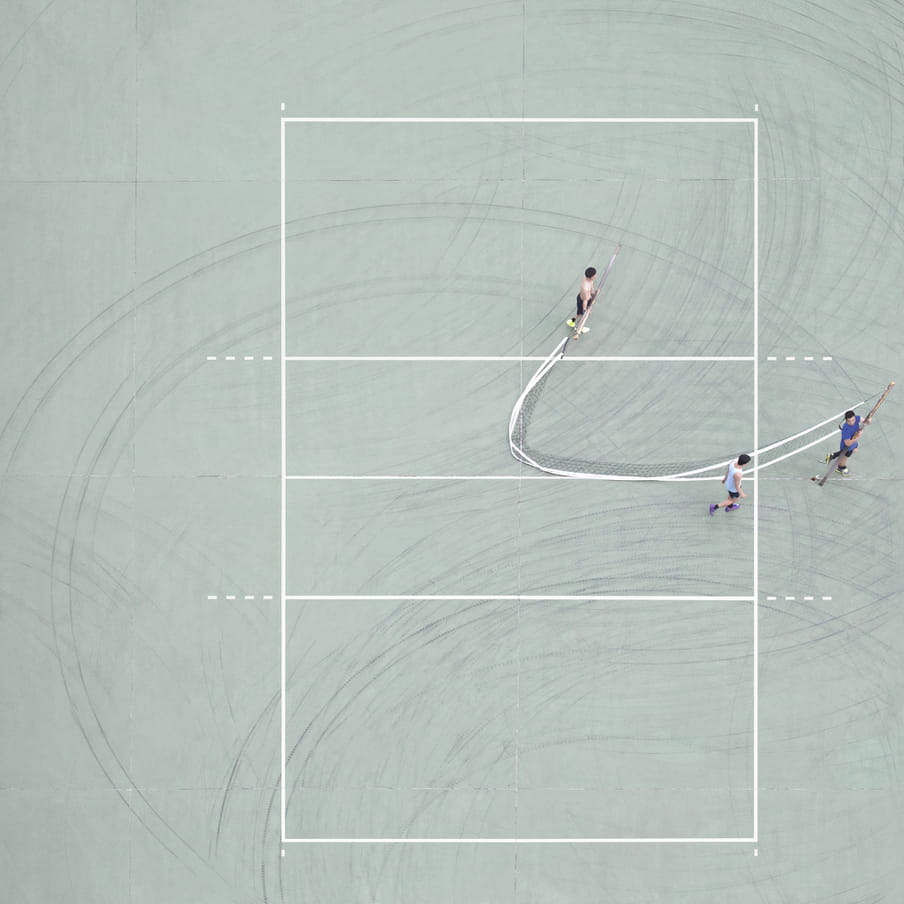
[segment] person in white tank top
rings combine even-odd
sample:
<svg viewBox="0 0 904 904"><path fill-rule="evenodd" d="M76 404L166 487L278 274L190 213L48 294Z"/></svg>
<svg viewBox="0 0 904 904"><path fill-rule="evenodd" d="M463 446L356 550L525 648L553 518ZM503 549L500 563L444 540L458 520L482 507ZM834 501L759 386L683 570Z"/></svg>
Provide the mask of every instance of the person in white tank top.
<svg viewBox="0 0 904 904"><path fill-rule="evenodd" d="M727 511L737 510L740 506L738 498L747 498L741 487L741 483L743 476L743 467L751 460L749 455L741 454L735 462L730 462L721 483L725 484L729 496L724 502L709 504L709 514L713 515L718 509L723 508Z"/></svg>

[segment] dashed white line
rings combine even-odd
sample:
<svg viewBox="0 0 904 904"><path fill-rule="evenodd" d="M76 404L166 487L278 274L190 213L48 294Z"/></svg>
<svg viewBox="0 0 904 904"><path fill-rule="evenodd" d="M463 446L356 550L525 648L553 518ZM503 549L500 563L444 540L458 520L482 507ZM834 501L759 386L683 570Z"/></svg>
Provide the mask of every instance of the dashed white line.
<svg viewBox="0 0 904 904"><path fill-rule="evenodd" d="M223 356L223 360L230 361L234 361L239 360L239 356L231 355ZM241 360L248 361L255 361L256 357L253 355L246 355L241 356ZM209 355L205 357L207 361L217 361L221 359L215 355ZM274 361L274 356L270 355L261 356L261 361Z"/></svg>
<svg viewBox="0 0 904 904"><path fill-rule="evenodd" d="M812 595L805 595L799 598L804 601L813 601L817 598ZM796 601L798 597L791 595L787 595L782 598L786 601ZM774 595L770 595L766 597L766 601L775 601L780 598ZM830 596L822 596L821 599L827 601L833 598Z"/></svg>
<svg viewBox="0 0 904 904"><path fill-rule="evenodd" d="M221 599L232 600L236 600L240 598L238 595L232 594L222 596L215 594L210 594L206 596L208 600L217 600ZM257 595L247 594L240 597L244 600L251 601L258 599ZM262 595L259 599L266 600L273 600L274 596L271 594L267 595Z"/></svg>
<svg viewBox="0 0 904 904"><path fill-rule="evenodd" d="M794 355L790 355L788 356L784 356L784 361L791 362L798 360L798 356ZM801 360L811 362L816 360L815 356L809 355L801 356ZM779 357L775 355L770 355L766 357L766 361L774 362L779 360ZM830 356L822 356L822 361L832 361L834 357Z"/></svg>

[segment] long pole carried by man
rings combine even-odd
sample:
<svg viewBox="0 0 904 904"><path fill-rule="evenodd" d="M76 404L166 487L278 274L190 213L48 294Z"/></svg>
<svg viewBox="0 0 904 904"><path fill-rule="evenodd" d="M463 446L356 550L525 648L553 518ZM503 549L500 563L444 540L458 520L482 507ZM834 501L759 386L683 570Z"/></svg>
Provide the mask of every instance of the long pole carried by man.
<svg viewBox="0 0 904 904"><path fill-rule="evenodd" d="M565 322L573 330L572 339L577 340L582 334L590 330L585 325L594 303L600 294L622 246L618 244L598 282L595 286L594 279L597 274L596 268L590 267L585 270L576 301L576 315Z"/></svg>
<svg viewBox="0 0 904 904"><path fill-rule="evenodd" d="M874 416L895 385L892 380L865 418L861 419L853 410L845 411L845 421L838 426L841 431L841 437L839 447L837 451L826 456L826 462L830 465L822 477L818 476L810 478L822 487L831 475L836 471L843 476L847 475L848 461L859 446L859 442L864 428L871 423Z"/></svg>

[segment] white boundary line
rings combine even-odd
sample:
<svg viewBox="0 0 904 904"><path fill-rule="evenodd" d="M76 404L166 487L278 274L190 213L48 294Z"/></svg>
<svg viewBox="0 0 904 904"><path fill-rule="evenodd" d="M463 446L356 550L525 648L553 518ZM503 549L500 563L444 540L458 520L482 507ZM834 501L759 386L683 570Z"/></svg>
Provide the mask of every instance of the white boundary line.
<svg viewBox="0 0 904 904"><path fill-rule="evenodd" d="M585 117L569 118L547 117L282 117L282 123L376 123L380 124L395 123L447 123L451 124L470 123L501 124L508 123L522 125L526 124L635 123L688 124L708 124L757 123L757 118L655 117Z"/></svg>
<svg viewBox="0 0 904 904"><path fill-rule="evenodd" d="M481 838L369 839L287 838L286 830L286 599L335 599L322 596L300 597L286 595L286 365L288 360L318 360L306 358L286 358L286 174L285 123L437 123L536 124L601 123L720 124L754 124L754 304L755 320L754 343L754 377L755 437L758 441L758 118L668 117L587 117L579 118L531 117L281 117L280 152L281 338L281 553L281 820L281 843L448 844L477 843L487 844L560 843L566 844L599 843L643 844L648 843L757 843L758 830L758 640L756 630L758 607L758 493L754 497L754 620L754 833L752 838L519 838L511 839ZM603 597L599 599L698 599L749 601L750 597ZM342 599L407 599L395 597L338 597ZM540 599L598 599L594 597L536 597ZM482 597L473 598L526 600L534 597ZM470 599L466 597L414 597L420 599ZM660 358L623 358L607 360L667 360ZM371 360L416 360L410 358ZM685 360L702 360L691 356Z"/></svg>
<svg viewBox="0 0 904 904"><path fill-rule="evenodd" d="M281 802L280 824L282 840L286 838L286 770L287 766L286 745L286 592L286 490L287 452L286 427L286 187L285 120L280 123L280 319L281 376L280 407L281 456L280 505L280 611L281 633L280 653L281 687L281 774L280 782Z"/></svg>
<svg viewBox="0 0 904 904"><path fill-rule="evenodd" d="M759 482L754 491L753 520L753 545L754 563L753 586L753 645L754 649L753 664L754 671L753 683L753 842L758 840L758 805L759 787L758 783L759 767L758 757L759 749L758 692L759 657L758 630L759 604L759 505L760 501ZM758 465L759 435L759 323L758 272L759 268L758 237L758 181L759 177L758 156L758 119L754 119L753 139L754 165L753 249L754 329L754 380L754 470Z"/></svg>
<svg viewBox="0 0 904 904"><path fill-rule="evenodd" d="M283 843L316 844L464 844L469 843L494 844L643 844L664 843L683 844L706 843L719 843L724 844L756 842L756 838L733 837L717 838L646 838L642 837L632 838L589 838L583 837L565 838L390 838L282 838Z"/></svg>
<svg viewBox="0 0 904 904"><path fill-rule="evenodd" d="M500 595L411 595L397 594L375 595L337 595L314 594L310 595L286 595L285 600L302 601L502 601L624 601L703 602L719 601L748 602L755 600L753 596L723 596L687 595L681 596L659 595L646 596L640 595Z"/></svg>

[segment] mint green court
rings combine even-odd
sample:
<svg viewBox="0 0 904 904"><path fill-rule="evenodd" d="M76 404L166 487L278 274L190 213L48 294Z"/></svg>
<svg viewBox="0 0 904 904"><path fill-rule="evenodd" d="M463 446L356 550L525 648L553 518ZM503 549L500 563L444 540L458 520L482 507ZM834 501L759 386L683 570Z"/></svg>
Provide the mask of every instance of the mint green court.
<svg viewBox="0 0 904 904"><path fill-rule="evenodd" d="M105 4L72 5L24 3L9 11L2 41L3 372L0 424L3 560L0 869L16 902L431 904L896 902L900 885L901 639L900 388L891 393L862 439L847 477L814 484L846 407L863 414L900 371L902 22L894 4L855 2L835 11L807 4L537 3ZM544 377L521 419L509 420L532 376L565 336L583 268L602 269L622 245L584 335ZM746 469L740 510L706 514L725 494L714 466L758 449L762 469Z"/></svg>

